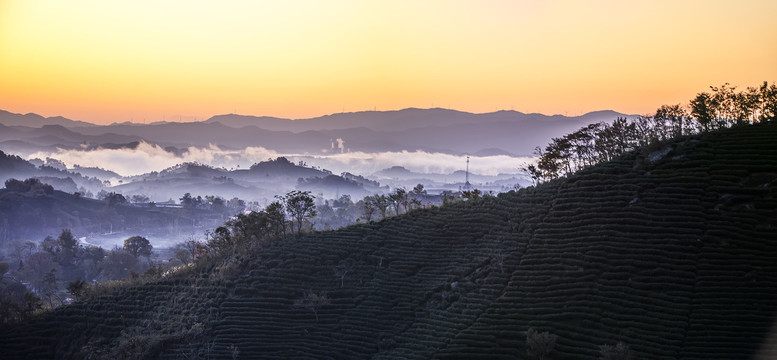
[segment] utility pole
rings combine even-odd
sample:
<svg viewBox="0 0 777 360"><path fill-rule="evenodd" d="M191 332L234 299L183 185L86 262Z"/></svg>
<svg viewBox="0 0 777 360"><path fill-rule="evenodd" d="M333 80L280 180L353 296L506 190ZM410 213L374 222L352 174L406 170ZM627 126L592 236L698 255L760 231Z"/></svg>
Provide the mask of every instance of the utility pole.
<svg viewBox="0 0 777 360"><path fill-rule="evenodd" d="M468 154L466 162L465 183L465 186L464 184L465 190L470 190L471 186L471 185L469 181L469 165L470 157Z"/></svg>

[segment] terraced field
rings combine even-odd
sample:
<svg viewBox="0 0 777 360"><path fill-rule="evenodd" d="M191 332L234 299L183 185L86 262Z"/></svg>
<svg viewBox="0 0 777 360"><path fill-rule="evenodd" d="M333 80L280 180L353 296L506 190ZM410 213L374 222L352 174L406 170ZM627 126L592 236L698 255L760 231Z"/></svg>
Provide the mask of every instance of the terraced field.
<svg viewBox="0 0 777 360"><path fill-rule="evenodd" d="M762 346L777 346L767 338L777 315L777 125L762 125L731 129L637 152L542 186L475 201L415 212L375 223L278 242L228 263L206 264L182 274L53 311L27 324L5 331L0 337L2 358L133 358L392 359L462 358L505 359L526 358L526 332L530 327L558 335L553 359L598 358L600 345L624 341L638 359L732 359L753 357ZM307 291L328 296L329 302L314 312L294 305ZM648 154L668 147L673 149L659 161L648 162ZM342 279L334 273L339 264L351 269Z"/></svg>

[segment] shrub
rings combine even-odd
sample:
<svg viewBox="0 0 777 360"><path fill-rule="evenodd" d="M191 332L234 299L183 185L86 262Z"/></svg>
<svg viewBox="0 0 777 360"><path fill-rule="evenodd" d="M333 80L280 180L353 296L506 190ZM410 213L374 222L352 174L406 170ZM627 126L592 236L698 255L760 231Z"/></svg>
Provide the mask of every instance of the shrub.
<svg viewBox="0 0 777 360"><path fill-rule="evenodd" d="M540 360L548 359L553 350L554 347L557 340L557 336L546 331L541 333L530 327L527 332L526 340L527 348L527 354L532 357L536 358Z"/></svg>

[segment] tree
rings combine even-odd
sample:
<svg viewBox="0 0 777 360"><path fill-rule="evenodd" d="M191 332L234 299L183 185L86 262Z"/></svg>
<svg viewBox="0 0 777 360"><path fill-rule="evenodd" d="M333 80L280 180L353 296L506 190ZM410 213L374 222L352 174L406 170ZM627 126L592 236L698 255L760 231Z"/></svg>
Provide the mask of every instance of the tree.
<svg viewBox="0 0 777 360"><path fill-rule="evenodd" d="M40 196L52 194L54 190L52 186L47 184L42 183L39 179L33 178L29 178L23 181L17 180L12 178L5 181L5 186L7 190L21 193L25 193L30 194L36 196Z"/></svg>
<svg viewBox="0 0 777 360"><path fill-rule="evenodd" d="M61 299L56 295L58 288L57 283L58 279L56 275L56 269L52 269L43 276L42 283L40 290L41 293L46 296L49 302L49 305L52 309L54 306L53 298L56 297L61 303Z"/></svg>
<svg viewBox="0 0 777 360"><path fill-rule="evenodd" d="M541 333L537 331L533 328L529 328L526 335L527 353L530 356L541 360L548 359L553 350L554 347L557 340L557 336L546 331Z"/></svg>
<svg viewBox="0 0 777 360"><path fill-rule="evenodd" d="M226 201L222 198L217 196L211 195L205 197L206 202L210 205L211 209L217 211L221 211L225 210L226 206Z"/></svg>
<svg viewBox="0 0 777 360"><path fill-rule="evenodd" d="M152 253L153 247L150 243L148 239L140 236L133 236L124 240L123 249L136 258L141 256L150 257Z"/></svg>
<svg viewBox="0 0 777 360"><path fill-rule="evenodd" d="M193 199L190 193L186 192L179 200L180 200L180 204L185 208L191 208L193 205Z"/></svg>
<svg viewBox="0 0 777 360"><path fill-rule="evenodd" d="M65 264L71 264L76 253L78 249L78 241L74 237L70 229L63 229L57 239L57 244L61 252L61 263L64 267Z"/></svg>
<svg viewBox="0 0 777 360"><path fill-rule="evenodd" d="M6 189L9 191L17 192L21 193L25 193L29 190L29 186L25 184L25 182L12 178L6 180L4 184Z"/></svg>
<svg viewBox="0 0 777 360"><path fill-rule="evenodd" d="M137 195L132 195L131 198L132 203L139 204L147 203L150 201L149 197L143 194L139 194Z"/></svg>
<svg viewBox="0 0 777 360"><path fill-rule="evenodd" d="M277 238L281 236L285 231L285 217L282 211L282 206L277 202L268 206L266 210L257 212L253 211L247 214L239 214L225 224L224 228L228 230L228 233L223 233L223 229L221 234L214 234L228 241L235 251L239 246L248 246Z"/></svg>
<svg viewBox="0 0 777 360"><path fill-rule="evenodd" d="M85 297L88 291L89 285L84 281L79 278L75 281L69 283L67 287L67 291L74 297L76 301L81 300Z"/></svg>
<svg viewBox="0 0 777 360"><path fill-rule="evenodd" d="M462 192L462 197L469 200L475 200L480 198L482 193L479 189L474 189L470 191L466 190Z"/></svg>
<svg viewBox="0 0 777 360"><path fill-rule="evenodd" d="M30 291L26 291L23 295L24 299L23 318L28 318L32 316L36 312L34 311L40 310L43 306L43 301L39 296L34 293Z"/></svg>
<svg viewBox="0 0 777 360"><path fill-rule="evenodd" d="M181 248L176 251L174 255L175 259L177 259L182 263L185 265L189 264L192 260L192 255L187 249Z"/></svg>
<svg viewBox="0 0 777 360"><path fill-rule="evenodd" d="M419 199L415 198L410 201L410 208L413 209L417 209L422 207L422 203Z"/></svg>
<svg viewBox="0 0 777 360"><path fill-rule="evenodd" d="M445 190L440 193L442 200L442 205L448 205L454 203L456 200L456 196L449 190Z"/></svg>
<svg viewBox="0 0 777 360"><path fill-rule="evenodd" d="M397 217L400 213L401 205L405 205L406 209L407 199L407 191L403 188L397 188L394 193L389 195L388 199L393 203Z"/></svg>
<svg viewBox="0 0 777 360"><path fill-rule="evenodd" d="M381 219L385 219L386 217L386 212L389 205L389 200L386 196L381 194L382 195L375 195L373 196L373 200L375 207L379 210L381 215Z"/></svg>
<svg viewBox="0 0 777 360"><path fill-rule="evenodd" d="M422 196L427 194L427 192L424 188L424 185L419 183L413 188L412 193L414 195L418 196Z"/></svg>
<svg viewBox="0 0 777 360"><path fill-rule="evenodd" d="M61 250L60 246L57 240L50 236L47 236L41 243L41 249L46 252L52 255L57 255Z"/></svg>
<svg viewBox="0 0 777 360"><path fill-rule="evenodd" d="M285 209L292 219L294 219L297 225L297 234L300 235L302 231L302 227L303 221L307 218L312 218L317 214L314 201L315 196L310 195L310 191L301 191L295 190L286 194L283 198Z"/></svg>
<svg viewBox="0 0 777 360"><path fill-rule="evenodd" d="M773 84L769 85L768 82L764 82L759 89L760 106L758 111L759 115L756 121L763 122L777 122L777 85Z"/></svg>
<svg viewBox="0 0 777 360"><path fill-rule="evenodd" d="M240 199L236 197L233 198L226 202L226 206L235 211L243 211L246 209L246 205L245 201Z"/></svg>
<svg viewBox="0 0 777 360"><path fill-rule="evenodd" d="M363 199L362 204L363 202L363 209L366 222L370 222L372 217L374 213L377 208L375 202L375 200L373 196L367 196Z"/></svg>
<svg viewBox="0 0 777 360"><path fill-rule="evenodd" d="M198 249L201 245L201 243L193 238L193 234L191 238L183 243L183 247L191 256L191 261L193 261L197 259L199 254L198 253Z"/></svg>
<svg viewBox="0 0 777 360"><path fill-rule="evenodd" d="M329 298L324 294L317 294L311 290L308 290L303 296L303 297L296 300L293 305L296 308L301 308L309 310L313 312L315 316L317 323L319 319L317 312L320 308L331 303Z"/></svg>
<svg viewBox="0 0 777 360"><path fill-rule="evenodd" d="M333 207L337 208L341 208L346 207L353 205L353 202L350 195L346 194L342 194L341 197L333 202Z"/></svg>
<svg viewBox="0 0 777 360"><path fill-rule="evenodd" d="M701 131L706 132L712 128L715 117L715 106L712 97L709 93L703 92L700 93L690 102L691 114L696 120Z"/></svg>
<svg viewBox="0 0 777 360"><path fill-rule="evenodd" d="M681 136L687 132L687 126L686 121L688 114L684 107L679 104L674 105L663 105L657 109L653 118L668 122L670 125L671 131L669 135L672 137L676 137Z"/></svg>
<svg viewBox="0 0 777 360"><path fill-rule="evenodd" d="M273 236L277 238L283 236L286 232L286 220L284 212L283 203L276 201L267 206L265 210L269 223L269 231Z"/></svg>
<svg viewBox="0 0 777 360"><path fill-rule="evenodd" d="M536 186L537 185L538 185L543 176L542 177L542 172L533 164L529 164L529 165L521 169L529 175L532 180L532 184Z"/></svg>
<svg viewBox="0 0 777 360"><path fill-rule="evenodd" d="M95 279L99 276L99 265L105 257L105 250L97 246L80 246L76 257L78 260L78 272L81 278L88 282ZM76 275L71 272L71 276Z"/></svg>
<svg viewBox="0 0 777 360"><path fill-rule="evenodd" d="M234 238L229 230L226 226L219 226L212 232L206 232L206 236L208 239L208 247L212 249L215 253L224 254L231 254L235 250L236 246L235 238Z"/></svg>
<svg viewBox="0 0 777 360"><path fill-rule="evenodd" d="M135 272L142 271L139 266L137 257L134 256L124 249L116 247L112 250L108 251L103 261L99 264L101 277L106 280L119 280L127 278L131 272Z"/></svg>
<svg viewBox="0 0 777 360"><path fill-rule="evenodd" d="M105 197L104 200L109 208L114 207L117 205L127 204L127 199L121 194L113 192L109 192Z"/></svg>
<svg viewBox="0 0 777 360"><path fill-rule="evenodd" d="M61 267L55 256L47 252L37 252L26 258L25 262L24 271L15 273L17 276L31 284L33 288L39 290L44 288L47 284L47 275L52 272L61 273L62 268Z"/></svg>
<svg viewBox="0 0 777 360"><path fill-rule="evenodd" d="M714 104L715 115L715 119L718 128L723 128L738 123L736 105L735 105L737 94L733 91L737 88L726 83L718 87L714 86L710 87L712 91L712 104Z"/></svg>

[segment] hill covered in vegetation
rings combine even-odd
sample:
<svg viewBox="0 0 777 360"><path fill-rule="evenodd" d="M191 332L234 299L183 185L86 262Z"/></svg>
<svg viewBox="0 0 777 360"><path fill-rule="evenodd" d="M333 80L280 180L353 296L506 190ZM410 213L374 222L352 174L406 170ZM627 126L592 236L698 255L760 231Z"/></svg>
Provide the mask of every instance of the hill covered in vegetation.
<svg viewBox="0 0 777 360"><path fill-rule="evenodd" d="M109 193L109 197L103 200L92 199L55 190L47 185L41 184L50 188L47 192L35 189L22 191L18 189L0 188L0 248L8 241L22 239L41 239L46 236L58 234L63 228L71 229L79 234L101 234L111 232L136 232L153 233L163 237L191 228L192 224L214 226L224 222L232 213L225 209L221 211L210 211L199 209L166 208L146 205L131 205L119 194ZM121 201L111 201L117 197ZM19 183L22 181L10 180Z"/></svg>
<svg viewBox="0 0 777 360"><path fill-rule="evenodd" d="M243 358L514 359L547 356L557 359L596 358L621 343L637 359L721 359L750 358L775 343L769 334L777 315L777 126L773 124L737 127L654 144L531 188L435 208L417 210L378 222L255 244L238 255L200 259L195 265L154 280L119 286L116 291L64 306L0 333L0 352L6 358ZM548 340L545 352L538 350L543 332Z"/></svg>

